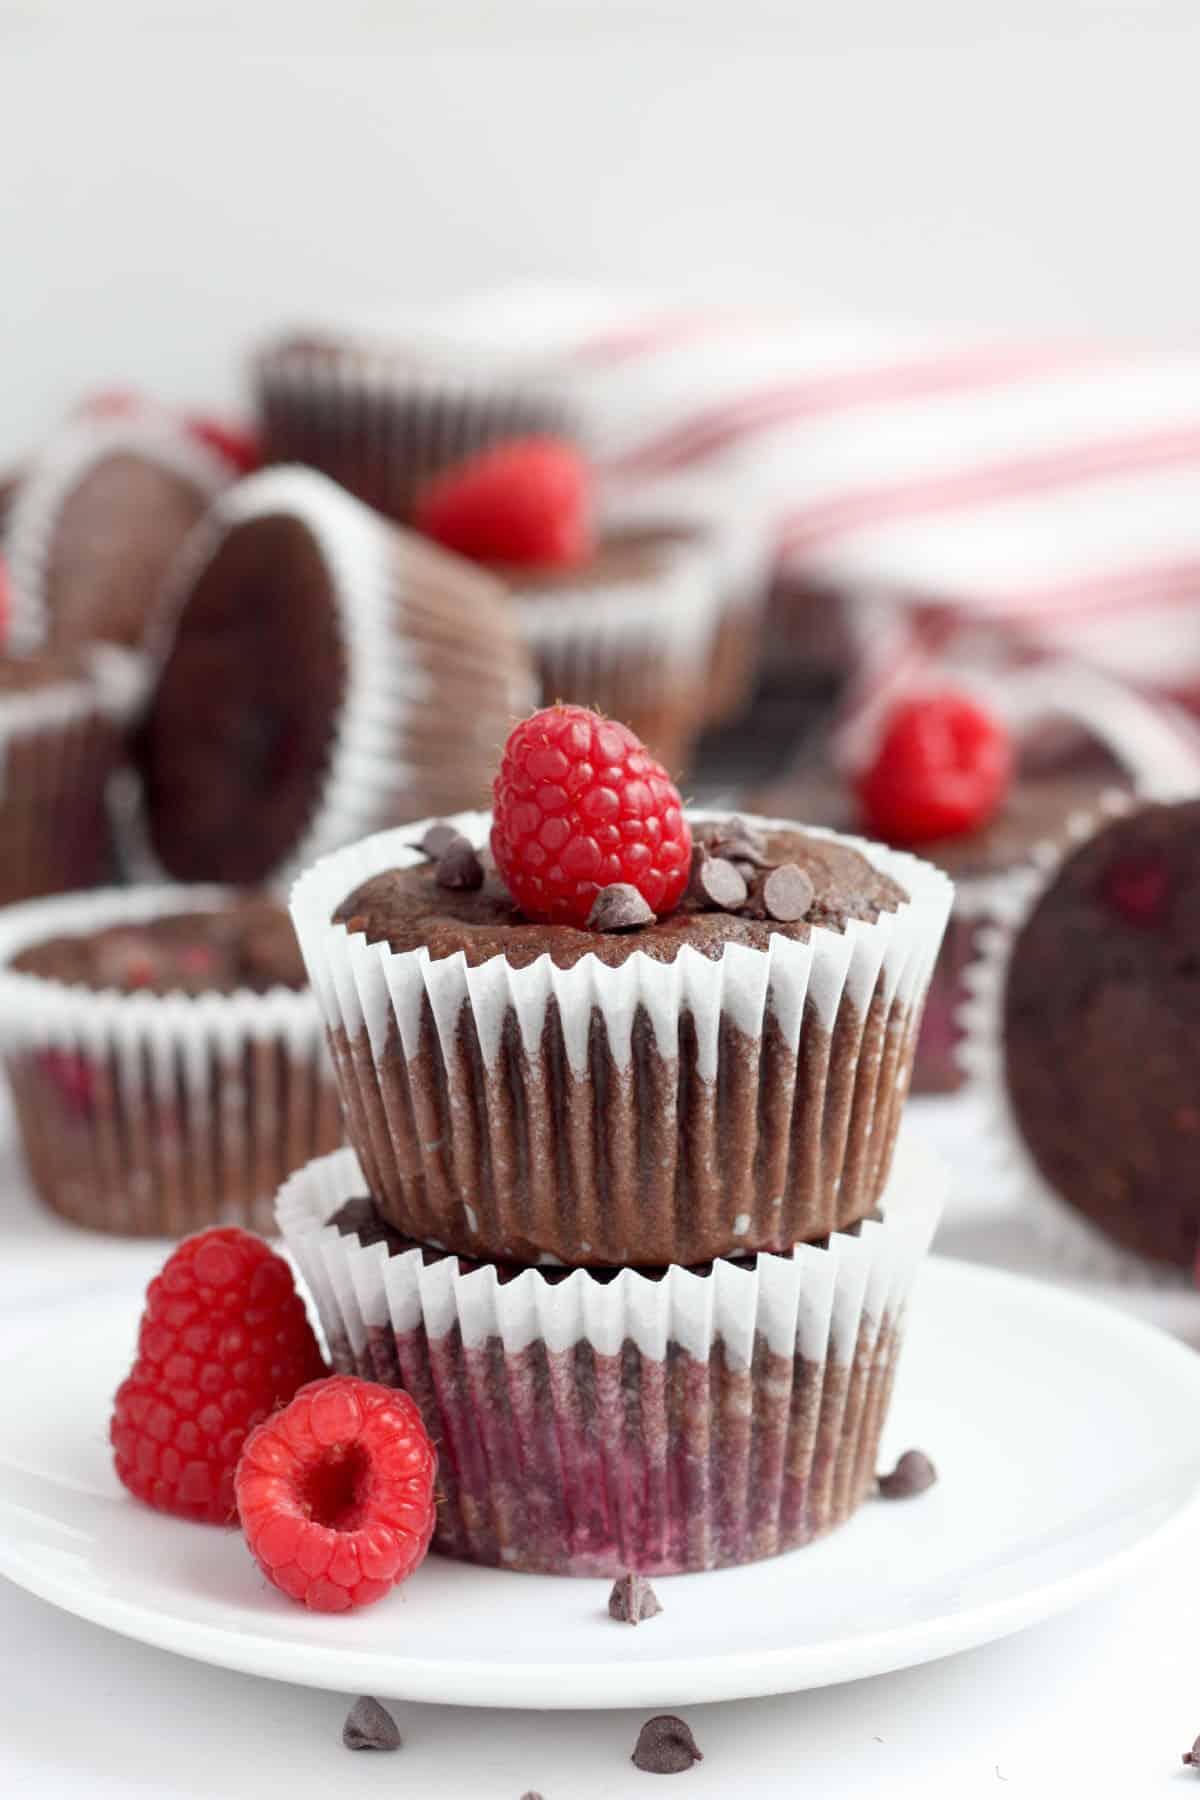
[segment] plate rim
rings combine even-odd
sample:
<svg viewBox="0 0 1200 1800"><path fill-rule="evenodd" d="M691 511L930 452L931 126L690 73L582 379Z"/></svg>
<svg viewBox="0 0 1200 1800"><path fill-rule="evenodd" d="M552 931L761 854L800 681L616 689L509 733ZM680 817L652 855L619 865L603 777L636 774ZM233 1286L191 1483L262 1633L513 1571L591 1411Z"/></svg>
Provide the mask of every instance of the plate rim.
<svg viewBox="0 0 1200 1800"><path fill-rule="evenodd" d="M718 1702L814 1689L913 1667L1003 1638L1056 1615L1115 1585L1141 1561L1163 1550L1200 1515L1200 1464L1195 1486L1167 1517L1130 1543L1079 1568L982 1604L863 1635L826 1639L816 1644L637 1662L594 1663L463 1661L448 1662L347 1645L340 1651L337 1690L373 1691L408 1702L528 1710L599 1710ZM72 1616L148 1646L238 1673L330 1690L328 1645L285 1642L277 1635L188 1620L155 1607L77 1584L27 1559L6 1532L0 1535L0 1576ZM1092 1297L1022 1273L934 1254L924 1270L937 1280L1013 1291L1068 1322L1078 1317L1187 1374L1200 1396L1200 1354L1158 1327ZM31 1321L19 1318L3 1335L7 1354L19 1354L62 1325L61 1315L46 1332L21 1330ZM95 1304L127 1287L127 1277L87 1285L70 1298Z"/></svg>

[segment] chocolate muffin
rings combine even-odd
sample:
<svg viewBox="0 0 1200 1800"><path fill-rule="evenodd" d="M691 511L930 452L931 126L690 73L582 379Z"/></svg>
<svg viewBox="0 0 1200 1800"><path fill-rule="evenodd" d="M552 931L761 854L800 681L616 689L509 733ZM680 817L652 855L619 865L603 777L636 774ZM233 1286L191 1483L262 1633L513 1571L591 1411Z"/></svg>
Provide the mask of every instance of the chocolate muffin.
<svg viewBox="0 0 1200 1800"><path fill-rule="evenodd" d="M677 477L608 490L601 511L602 524L609 530L649 529L669 532L685 543L702 544L712 558L715 595L713 634L704 680L704 723L715 726L746 712L759 675L763 618L775 560L775 537L760 508L749 507L704 479Z"/></svg>
<svg viewBox="0 0 1200 1800"><path fill-rule="evenodd" d="M234 896L215 888L105 890L13 908L0 919L0 1033L25 1159L35 1187L48 1205L77 1224L121 1234L180 1236L216 1222L270 1229L272 1198L288 1172L342 1141L338 1104L320 1025L286 909L263 895Z"/></svg>
<svg viewBox="0 0 1200 1800"><path fill-rule="evenodd" d="M1041 847L1059 841L1073 818L1093 814L1106 793L1130 787L1129 774L1112 758L1098 751L1091 769L1023 774L1012 784L1002 810L985 825L957 837L946 837L916 847L955 881L954 908L931 984L914 1065L912 1085L915 1092L946 1093L960 1089L965 1079L958 1055L963 1036L959 1016L966 997L964 977L979 953L979 933L996 922L1006 888ZM754 797L759 809L845 831L858 829L858 806L851 787L828 769L804 768L780 779Z"/></svg>
<svg viewBox="0 0 1200 1800"><path fill-rule="evenodd" d="M420 847L428 826L382 835L317 864L293 889L292 913L329 1027L352 1140L380 1208L406 1236L491 1260L601 1265L689 1263L811 1241L870 1215L886 1181L924 995L951 898L949 881L917 859L797 828L696 817L691 826L700 846L693 890L676 911L638 926L633 918L594 919L592 929L527 923L486 867L487 815L465 815L450 823L478 853L469 877L428 862Z"/></svg>
<svg viewBox="0 0 1200 1800"><path fill-rule="evenodd" d="M510 715L526 698L529 673L503 591L484 573L387 524L323 477L306 469L274 469L240 482L207 515L176 564L160 622L165 648L159 680L136 750L144 791L141 831L152 866L175 877L254 883L346 841L429 808L450 809L483 793Z"/></svg>
<svg viewBox="0 0 1200 1800"><path fill-rule="evenodd" d="M1104 824L1066 857L1031 907L1012 944L1003 996L1004 1072L1012 1118L1037 1167L1055 1193L1119 1244L1155 1261L1191 1267L1200 1246L1200 1198L1196 1178L1200 1125L1200 1073L1195 1052L1200 1036L1200 801L1150 805Z"/></svg>
<svg viewBox="0 0 1200 1800"><path fill-rule="evenodd" d="M682 771L708 712L708 681L714 650L720 597L714 544L703 534L663 526L631 525L607 529L588 561L574 568L501 570L514 595L522 635L535 663L543 702L572 701L622 719L669 770Z"/></svg>
<svg viewBox="0 0 1200 1800"><path fill-rule="evenodd" d="M78 647L98 640L140 648L172 559L213 498L234 477L233 465L171 420L142 417L80 420L56 434L25 471L10 504L4 535L15 598L11 643L21 651L45 642L56 647Z"/></svg>
<svg viewBox="0 0 1200 1800"><path fill-rule="evenodd" d="M941 1200L938 1172L902 1152L880 1216L832 1242L738 1264L722 1261L692 1271L517 1269L470 1262L399 1240L362 1199L362 1169L347 1150L311 1165L284 1185L277 1208L280 1229L315 1298L336 1368L410 1392L438 1446L440 1490L435 1548L445 1555L490 1566L594 1577L696 1571L746 1563L799 1547L845 1521L871 1492L913 1278L930 1240Z"/></svg>
<svg viewBox="0 0 1200 1800"><path fill-rule="evenodd" d="M110 779L123 758L127 728L144 687L141 666L119 651L47 652L27 658L0 658L0 845L0 905L89 885L104 877L111 857L111 835L107 802Z"/></svg>
<svg viewBox="0 0 1200 1800"><path fill-rule="evenodd" d="M409 522L416 496L428 480L490 446L531 435L576 436L574 417L542 368L471 355L461 348L452 353L429 344L394 342L382 337L306 333L289 336L264 348L254 360L253 378L265 455L270 462L305 464L323 472L361 500L398 523Z"/></svg>

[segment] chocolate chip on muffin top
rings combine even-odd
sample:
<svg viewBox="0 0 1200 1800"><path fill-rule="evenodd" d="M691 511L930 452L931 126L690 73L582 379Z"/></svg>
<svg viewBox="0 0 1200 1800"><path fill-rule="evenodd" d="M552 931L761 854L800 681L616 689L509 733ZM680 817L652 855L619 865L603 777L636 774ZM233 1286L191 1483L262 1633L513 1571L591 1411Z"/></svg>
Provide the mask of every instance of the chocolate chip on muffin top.
<svg viewBox="0 0 1200 1800"><path fill-rule="evenodd" d="M564 969L590 954L615 967L637 950L659 962L671 962L685 944L716 960L730 943L764 950L776 934L804 943L815 926L841 931L851 919L872 923L909 899L904 889L851 846L792 828L765 833L737 818L694 825L692 878L681 902L672 912L639 923L624 906L601 903L613 890L599 890L591 929L528 922L505 889L484 848L477 852L484 871L481 885L468 889L449 880L444 867L448 854L462 855L443 835L425 834L426 862L382 872L361 884L337 908L333 921L399 952L424 948L435 959L462 953L472 965L502 953L513 966L523 967L545 953Z"/></svg>

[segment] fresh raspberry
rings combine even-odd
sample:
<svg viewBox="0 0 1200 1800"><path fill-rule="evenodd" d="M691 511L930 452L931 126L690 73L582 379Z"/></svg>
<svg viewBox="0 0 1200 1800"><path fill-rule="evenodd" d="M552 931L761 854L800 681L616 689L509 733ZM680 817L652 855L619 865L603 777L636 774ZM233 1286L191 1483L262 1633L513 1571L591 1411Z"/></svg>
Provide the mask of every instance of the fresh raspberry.
<svg viewBox="0 0 1200 1800"><path fill-rule="evenodd" d="M592 548L591 470L571 443L551 437L517 439L491 448L433 480L418 498L413 517L415 528L444 546L474 561L497 565L563 567L584 562Z"/></svg>
<svg viewBox="0 0 1200 1800"><path fill-rule="evenodd" d="M248 1432L324 1370L324 1363L287 1263L260 1238L236 1227L209 1230L181 1243L149 1286L133 1370L118 1389L110 1432L119 1478L140 1499L159 1510L210 1522L230 1523L234 1516L234 1472Z"/></svg>
<svg viewBox="0 0 1200 1800"><path fill-rule="evenodd" d="M237 1471L236 1504L249 1547L269 1580L290 1597L319 1612L338 1612L373 1603L410 1575L425 1557L435 1525L434 1483L438 1459L415 1402L406 1393L349 1376L336 1376L304 1386L287 1406L256 1429L246 1443Z"/></svg>
<svg viewBox="0 0 1200 1800"><path fill-rule="evenodd" d="M898 704L887 721L875 760L859 780L858 793L866 827L889 842L918 844L969 833L985 825L1001 807L1011 779L1013 761L1010 737L1004 724L989 711L965 695L946 691Z"/></svg>
<svg viewBox="0 0 1200 1800"><path fill-rule="evenodd" d="M690 874L691 836L677 788L629 728L579 706L558 704L519 723L509 737L495 784L491 844L496 865L514 901L530 920L585 926L599 889L618 882L633 885L655 914L670 912L681 898Z"/></svg>
<svg viewBox="0 0 1200 1800"><path fill-rule="evenodd" d="M206 415L194 415L185 419L184 426L190 436L210 448L232 465L239 475L253 473L262 467L263 458L260 442L249 428L232 424Z"/></svg>

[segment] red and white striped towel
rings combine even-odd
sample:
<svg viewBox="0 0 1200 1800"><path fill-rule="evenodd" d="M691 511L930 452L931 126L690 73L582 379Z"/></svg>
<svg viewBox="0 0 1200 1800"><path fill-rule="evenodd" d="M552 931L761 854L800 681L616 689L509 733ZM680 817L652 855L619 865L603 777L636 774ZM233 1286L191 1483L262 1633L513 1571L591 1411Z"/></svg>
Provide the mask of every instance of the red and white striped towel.
<svg viewBox="0 0 1200 1800"><path fill-rule="evenodd" d="M860 691L874 700L932 665L982 645L991 664L1043 655L1075 657L1156 694L1200 705L1200 352L1147 352L1088 341L1016 341L961 332L819 322L761 309L654 307L626 299L535 288L495 295L451 309L448 330L506 348L557 356L609 482L646 488L702 487L762 525L782 562L866 605Z"/></svg>

